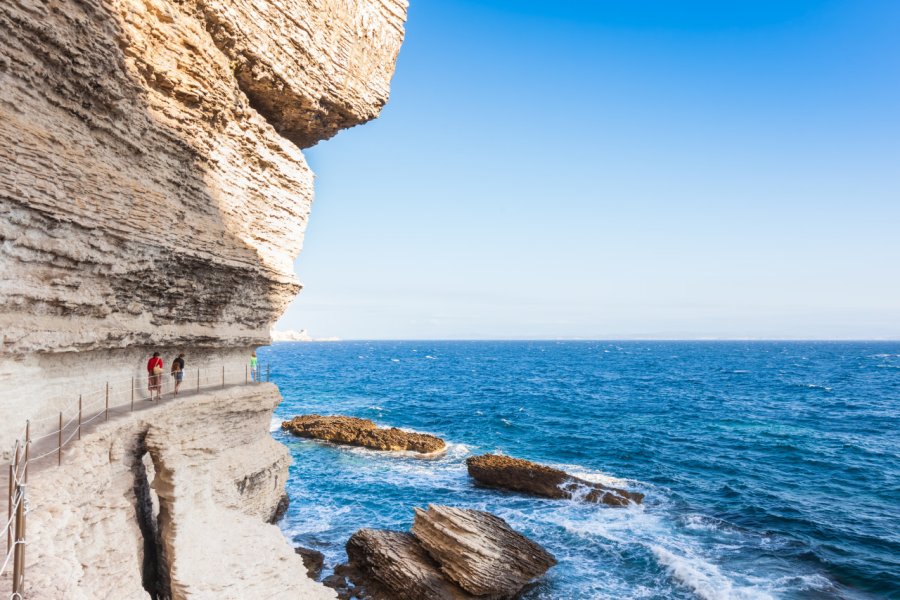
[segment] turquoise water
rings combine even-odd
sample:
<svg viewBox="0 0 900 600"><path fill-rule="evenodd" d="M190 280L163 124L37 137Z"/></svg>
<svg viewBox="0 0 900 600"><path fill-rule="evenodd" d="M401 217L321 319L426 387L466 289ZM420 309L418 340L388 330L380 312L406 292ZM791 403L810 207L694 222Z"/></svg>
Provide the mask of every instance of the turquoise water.
<svg viewBox="0 0 900 600"><path fill-rule="evenodd" d="M272 435L289 447L294 459L288 487L292 502L281 527L291 541L324 551L329 567L345 559L343 545L361 527L409 529L413 507L436 503L479 508L496 513L555 553L560 562L524 599L661 598L900 598L900 343L458 342L346 342L322 344L278 344L260 352L285 400L275 412L278 420L302 413L346 414L441 436L449 442L449 452L437 461L344 448L294 438L275 429ZM555 465L586 478L625 486L647 494L644 506L625 509L535 498L474 487L466 475L464 458L482 452L498 452Z"/></svg>

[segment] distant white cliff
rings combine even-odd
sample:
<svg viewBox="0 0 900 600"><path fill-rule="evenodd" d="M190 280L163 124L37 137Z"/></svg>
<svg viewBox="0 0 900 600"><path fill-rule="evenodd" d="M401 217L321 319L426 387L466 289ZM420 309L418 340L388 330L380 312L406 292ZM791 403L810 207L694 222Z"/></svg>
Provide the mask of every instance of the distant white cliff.
<svg viewBox="0 0 900 600"><path fill-rule="evenodd" d="M289 330L283 331L271 330L271 338L273 342L329 342L340 341L339 337L314 338L305 330Z"/></svg>

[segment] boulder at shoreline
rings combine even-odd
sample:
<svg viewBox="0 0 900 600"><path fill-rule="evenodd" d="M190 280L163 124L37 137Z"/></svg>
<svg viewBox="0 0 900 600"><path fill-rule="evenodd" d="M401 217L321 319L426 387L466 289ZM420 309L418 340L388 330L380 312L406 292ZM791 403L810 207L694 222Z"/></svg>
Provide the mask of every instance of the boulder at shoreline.
<svg viewBox="0 0 900 600"><path fill-rule="evenodd" d="M528 583L541 576L556 563L556 559L539 545L512 529L503 519L482 511L432 505L425 511L417 508L412 533L385 530L363 529L356 532L347 543L348 564L337 566L334 578L326 578L326 583L337 589L340 598L364 598L372 600L508 600L517 596Z"/></svg>
<svg viewBox="0 0 900 600"><path fill-rule="evenodd" d="M308 438L384 451L410 451L422 454L430 454L442 451L447 447L441 438L427 434L407 432L397 428L379 428L373 421L354 417L338 416L303 415L282 423L282 428L300 437Z"/></svg>
<svg viewBox="0 0 900 600"><path fill-rule="evenodd" d="M469 593L477 597L510 598L517 594L526 584L542 575L558 561L538 544L512 529L505 520L488 512L430 504L428 511L416 508L412 533L435 561L440 564L442 573Z"/></svg>
<svg viewBox="0 0 900 600"><path fill-rule="evenodd" d="M549 498L576 499L615 506L625 506L631 503L642 503L644 495L640 493L609 487L572 476L561 470L525 460L493 454L486 454L468 458L466 462L469 475L482 485L533 494Z"/></svg>
<svg viewBox="0 0 900 600"><path fill-rule="evenodd" d="M346 545L350 568L344 569L355 586L365 589L365 597L384 600L469 600L474 598L442 574L440 567L429 555L413 535L400 531L361 529L352 536Z"/></svg>

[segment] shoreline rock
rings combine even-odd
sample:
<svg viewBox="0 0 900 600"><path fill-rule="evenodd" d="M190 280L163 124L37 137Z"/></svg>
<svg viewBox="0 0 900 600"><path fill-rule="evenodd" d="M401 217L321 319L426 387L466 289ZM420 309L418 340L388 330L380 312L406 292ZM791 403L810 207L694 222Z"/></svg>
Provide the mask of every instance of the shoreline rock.
<svg viewBox="0 0 900 600"><path fill-rule="evenodd" d="M484 511L431 505L425 510L417 508L412 533L388 530L360 529L347 542L348 563L337 567L334 576L325 579L325 583L337 590L340 598L364 598L372 600L508 600L517 596L528 584L541 576L556 563L555 558L538 544L512 529L503 519Z"/></svg>
<svg viewBox="0 0 900 600"><path fill-rule="evenodd" d="M528 583L539 577L557 563L555 557L534 541L512 529L505 520L488 512L437 505L429 505L428 510L416 509L412 532L431 557L439 564L443 573L467 592L478 597L512 598Z"/></svg>
<svg viewBox="0 0 900 600"><path fill-rule="evenodd" d="M296 554L300 555L306 568L307 575L312 579L318 579L324 566L324 555L320 552L313 549L302 547L295 547L294 550Z"/></svg>
<svg viewBox="0 0 900 600"><path fill-rule="evenodd" d="M564 499L575 499L614 506L626 506L632 503L641 504L644 498L643 494L606 486L575 477L561 470L525 460L493 454L486 454L467 458L466 462L469 475L484 486L528 493L549 498Z"/></svg>
<svg viewBox="0 0 900 600"><path fill-rule="evenodd" d="M333 443L362 447L383 451L410 451L425 455L429 455L444 451L447 445L441 438L428 434L406 432L397 428L380 428L372 421L355 417L339 416L301 415L282 423L282 428L296 436L311 439L316 439Z"/></svg>
<svg viewBox="0 0 900 600"><path fill-rule="evenodd" d="M412 534L404 532L387 530L361 529L354 534L346 544L349 568L343 570L355 587L364 589L366 598L389 600L475 600L472 596L442 574L440 566L435 562Z"/></svg>

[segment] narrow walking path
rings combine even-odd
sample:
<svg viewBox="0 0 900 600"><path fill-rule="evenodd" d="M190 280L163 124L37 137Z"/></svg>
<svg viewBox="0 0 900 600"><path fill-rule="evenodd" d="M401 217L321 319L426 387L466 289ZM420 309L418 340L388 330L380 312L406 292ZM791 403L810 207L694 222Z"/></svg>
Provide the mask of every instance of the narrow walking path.
<svg viewBox="0 0 900 600"><path fill-rule="evenodd" d="M223 368L192 370L193 381L190 385L186 376L177 396L174 392L175 379L171 374L161 375L160 392L159 397L150 397L149 389L137 389L149 382L130 377L128 387L117 389L113 394L109 383L99 392L92 392L91 397L100 397L85 405L82 396L57 416L44 417L23 425L23 438L30 438L29 444L20 439L12 453L11 462L0 470L0 490L7 490L7 504L0 517L0 597L21 600L28 596L15 594L13 588L15 553L10 552L11 540L24 539L20 547L27 548L26 525L28 508L27 481L42 472L66 463L66 451L82 437L92 432L102 423L127 419L137 413L146 413L175 401L188 401L191 397L214 391L259 384L261 372L252 373L247 366ZM16 483L24 492L24 511L21 537L16 534ZM266 382L270 378L266 369Z"/></svg>

